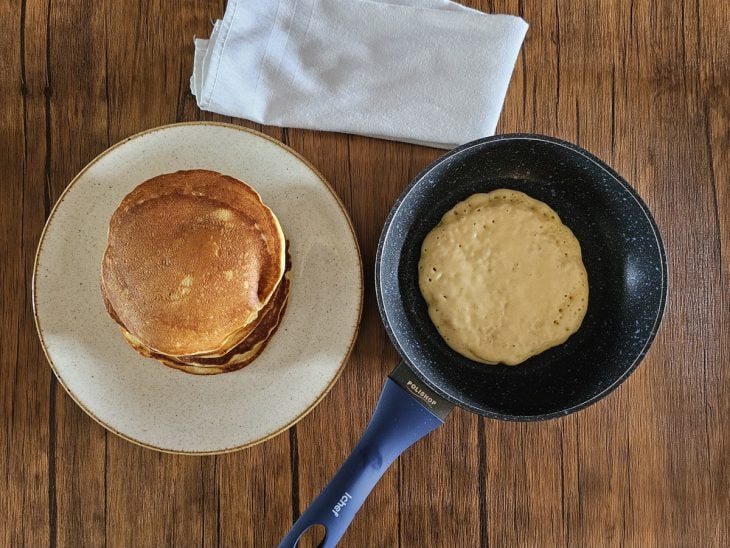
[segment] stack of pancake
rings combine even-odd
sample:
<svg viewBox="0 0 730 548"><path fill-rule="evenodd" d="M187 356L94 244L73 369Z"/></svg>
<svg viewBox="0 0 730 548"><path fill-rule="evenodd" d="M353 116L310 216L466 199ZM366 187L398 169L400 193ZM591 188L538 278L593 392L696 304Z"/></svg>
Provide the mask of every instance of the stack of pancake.
<svg viewBox="0 0 730 548"><path fill-rule="evenodd" d="M111 218L106 249L102 264L101 287L107 311L118 324L125 339L142 355L154 358L166 365L194 374L213 374L236 370L248 364L261 353L278 326L287 303L290 287L290 261L285 238L276 216L262 201L257 192L242 181L211 171L193 170L161 175L141 184L125 197Z"/></svg>

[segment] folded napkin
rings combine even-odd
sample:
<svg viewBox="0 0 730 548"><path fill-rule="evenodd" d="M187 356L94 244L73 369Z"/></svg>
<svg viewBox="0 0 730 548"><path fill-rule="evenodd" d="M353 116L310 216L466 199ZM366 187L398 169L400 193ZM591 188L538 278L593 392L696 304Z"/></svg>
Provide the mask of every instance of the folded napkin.
<svg viewBox="0 0 730 548"><path fill-rule="evenodd" d="M191 88L201 109L272 125L352 133L448 148L494 133L514 65L528 25L519 17L487 14L444 0L229 0L223 19L216 22L209 40L195 39L195 54Z"/></svg>

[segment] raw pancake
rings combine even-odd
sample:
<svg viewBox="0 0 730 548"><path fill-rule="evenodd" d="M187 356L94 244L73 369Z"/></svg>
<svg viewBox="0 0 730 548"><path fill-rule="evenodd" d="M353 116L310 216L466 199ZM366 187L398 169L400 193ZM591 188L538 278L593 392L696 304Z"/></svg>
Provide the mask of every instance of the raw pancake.
<svg viewBox="0 0 730 548"><path fill-rule="evenodd" d="M223 355L256 328L257 319L281 280L285 267L285 243L283 233L275 216L251 187L231 177L204 170L193 170L158 176L141 184L125 197L111 219L107 246L102 265L102 291L119 324L146 348L167 356Z"/></svg>
<svg viewBox="0 0 730 548"><path fill-rule="evenodd" d="M587 308L588 292L587 274L582 261L579 242L549 206L520 192L502 189L488 193L474 194L451 209L427 236L422 245L419 266L419 285L431 319L450 348L471 359L483 363L514 365L563 342L580 327Z"/></svg>
<svg viewBox="0 0 730 548"><path fill-rule="evenodd" d="M291 284L290 265L288 269L266 308L262 313L263 319L248 337L239 343L224 356L217 358L186 357L181 359L168 356L151 351L142 345L128 332L122 329L122 334L132 347L144 356L156 359L165 365L195 374L214 374L232 371L239 369L250 363L261 354L278 327L287 305Z"/></svg>

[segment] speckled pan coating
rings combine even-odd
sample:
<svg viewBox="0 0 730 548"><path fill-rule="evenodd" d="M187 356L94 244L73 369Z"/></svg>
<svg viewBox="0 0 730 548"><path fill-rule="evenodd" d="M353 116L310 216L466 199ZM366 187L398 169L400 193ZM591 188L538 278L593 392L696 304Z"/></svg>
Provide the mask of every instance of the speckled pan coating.
<svg viewBox="0 0 730 548"><path fill-rule="evenodd" d="M631 187L607 165L576 145L540 135L517 134L496 136L469 143L446 154L418 175L396 202L384 226L377 253L375 279L378 304L388 334L401 355L423 381L448 400L471 411L498 419L537 420L569 414L599 400L626 379L645 355L660 325L667 294L667 265L664 247L657 226L645 204ZM581 329L564 343L513 367L484 365L462 357L445 344L428 317L426 305L419 291L417 267L422 241L446 211L475 192L490 192L501 187L522 191L552 207L579 240L589 280L589 306Z"/></svg>

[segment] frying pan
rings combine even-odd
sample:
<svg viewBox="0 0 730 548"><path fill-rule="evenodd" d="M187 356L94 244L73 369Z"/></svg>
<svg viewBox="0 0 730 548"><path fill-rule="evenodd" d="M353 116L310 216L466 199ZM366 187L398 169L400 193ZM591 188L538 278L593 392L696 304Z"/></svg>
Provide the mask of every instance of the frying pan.
<svg viewBox="0 0 730 548"><path fill-rule="evenodd" d="M378 305L387 333L403 360L389 376L368 427L346 462L293 526L279 547L295 546L303 532L317 523L326 529L322 547L335 546L385 469L409 446L442 424L454 405L484 416L506 420L532 421L564 416L596 402L622 383L644 357L660 324L667 295L667 263L661 236L649 210L633 189L607 165L576 145L541 135L518 134L497 136L468 143L444 155L418 175L394 204L382 232L375 262L375 286ZM502 188L519 190L551 206L579 240L589 280L588 310L579 330L564 343L531 358L517 366L490 366L468 360L447 346L431 322L418 285L418 265L422 240L451 207L473 194Z"/></svg>

